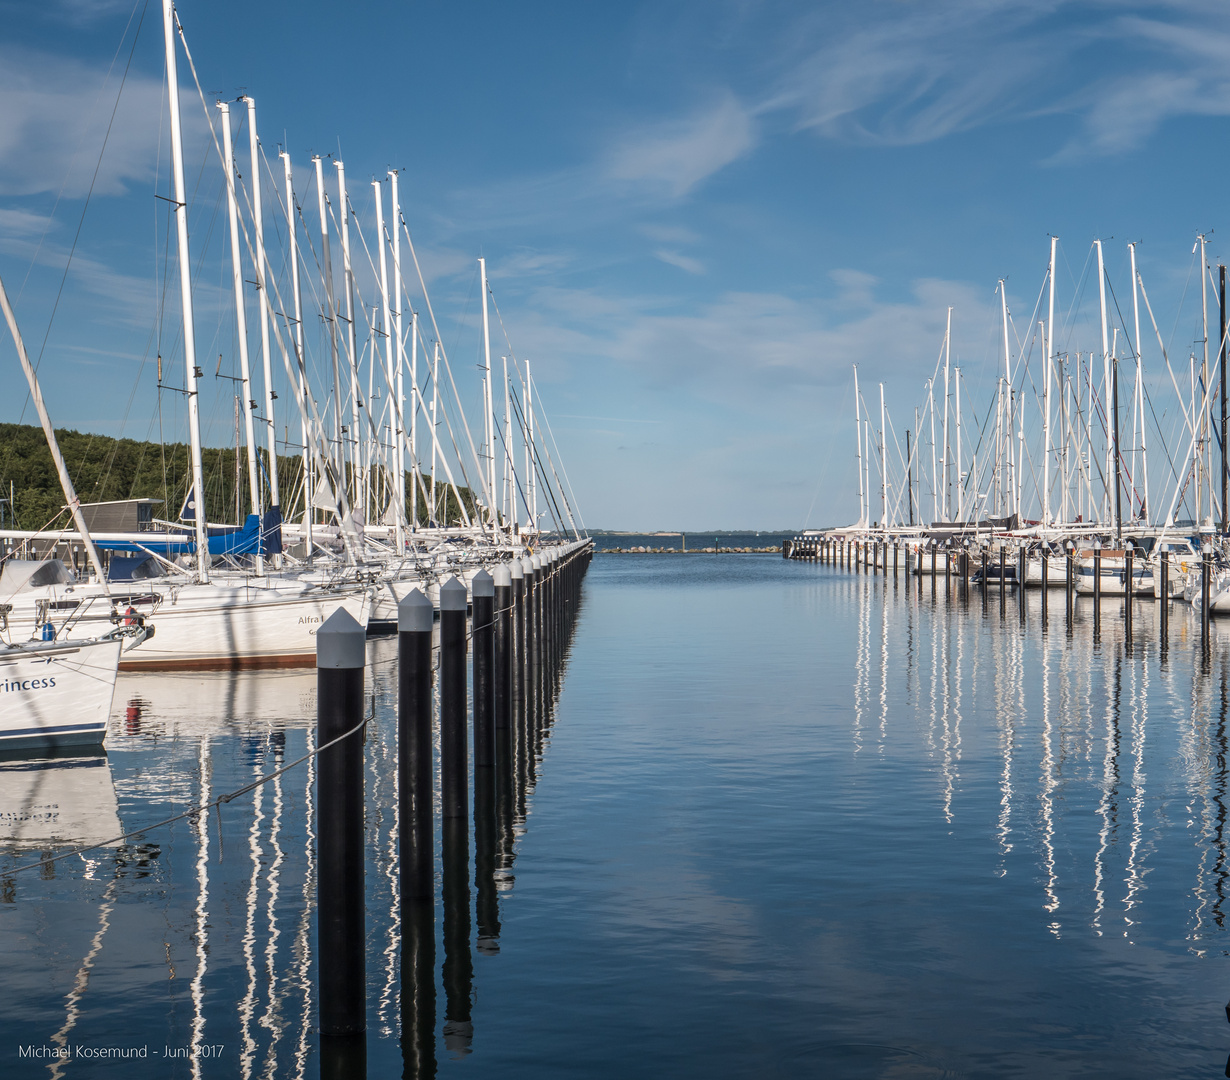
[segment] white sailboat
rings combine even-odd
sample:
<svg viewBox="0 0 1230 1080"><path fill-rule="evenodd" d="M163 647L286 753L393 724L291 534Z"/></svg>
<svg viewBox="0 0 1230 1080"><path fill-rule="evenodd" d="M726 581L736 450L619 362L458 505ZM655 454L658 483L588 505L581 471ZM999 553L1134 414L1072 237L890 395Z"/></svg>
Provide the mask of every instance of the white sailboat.
<svg viewBox="0 0 1230 1080"><path fill-rule="evenodd" d="M108 616L106 627L70 643L52 640L0 646L0 749L101 744L104 740L123 644L138 645L153 632L136 619L116 626ZM101 564L80 512L78 499L60 453L48 413L3 283L0 281L0 303L33 398L65 495L101 579ZM6 567L3 575L27 585L38 577L42 567ZM0 617L6 621L13 608L10 604L0 610ZM110 604L101 605L110 615Z"/></svg>

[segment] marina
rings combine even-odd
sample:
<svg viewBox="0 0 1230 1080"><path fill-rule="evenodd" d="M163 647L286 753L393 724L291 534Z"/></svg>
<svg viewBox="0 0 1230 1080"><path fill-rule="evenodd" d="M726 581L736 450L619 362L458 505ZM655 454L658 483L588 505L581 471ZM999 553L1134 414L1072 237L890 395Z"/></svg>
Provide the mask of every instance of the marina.
<svg viewBox="0 0 1230 1080"><path fill-rule="evenodd" d="M365 743L366 1075L626 1075L630 1069L693 1076L755 1072L852 1077L892 1074L1215 1075L1226 1061L1225 820L1229 642L1218 630L1207 655L1189 607L1176 607L1164 660L1152 603L1138 601L1130 649L1120 620L1104 619L1101 640L1082 632L1039 631L1041 591L1026 591L1026 621L975 600L816 564L740 555L675 560L596 555L573 624L533 726L512 742L516 761L494 840L472 819L468 879L441 886L447 854L437 813L433 931L415 937L398 901L395 642L377 638L366 645L373 713ZM314 910L315 758L215 811L33 873L11 871L30 858L30 844L9 839L1 873L8 985L26 988L0 1021L4 1040L87 1047L148 1046L151 1059L126 1064L132 1076L319 1074ZM121 675L105 759L123 829L165 818L291 762L313 747L314 674L288 671ZM152 1060L156 1049L217 1045L222 1059ZM48 1076L49 1061L13 1060L11 1075Z"/></svg>
<svg viewBox="0 0 1230 1080"><path fill-rule="evenodd" d="M1215 178L1230 122L1230 13L1199 3L927 5L389 5L269 7L228 0L10 5L0 95L0 306L8 391L0 400L0 1051L1 1080L386 1080L1127 1078L1230 1076L1230 327Z"/></svg>

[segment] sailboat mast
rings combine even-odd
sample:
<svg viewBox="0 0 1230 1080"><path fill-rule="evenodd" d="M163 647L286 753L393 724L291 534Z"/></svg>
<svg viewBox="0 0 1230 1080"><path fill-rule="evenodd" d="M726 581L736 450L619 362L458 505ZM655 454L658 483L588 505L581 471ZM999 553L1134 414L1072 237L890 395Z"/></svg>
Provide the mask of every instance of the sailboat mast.
<svg viewBox="0 0 1230 1080"><path fill-rule="evenodd" d="M1196 519L1198 524L1204 524L1203 505L1204 488L1208 486L1211 497L1211 481L1207 465L1208 443L1208 409L1201 406L1197 462ZM1200 254L1203 350L1200 382L1201 400L1207 400L1209 389L1209 347L1207 297L1207 275L1206 271L1205 234L1200 234L1198 238ZM1198 399L1193 389L1193 402Z"/></svg>
<svg viewBox="0 0 1230 1080"><path fill-rule="evenodd" d="M962 449L961 445L962 427L960 388L960 370L959 366L954 369L955 399L955 426L956 436L955 461L957 488L957 515L956 520L963 521L963 500L964 488L962 472Z"/></svg>
<svg viewBox="0 0 1230 1080"><path fill-rule="evenodd" d="M1113 413L1113 437L1115 492L1115 524L1117 541L1122 540L1122 477L1121 473L1122 459L1119 451L1120 441L1119 389L1117 346L1117 327L1111 357L1112 403Z"/></svg>
<svg viewBox="0 0 1230 1080"><path fill-rule="evenodd" d="M485 262L485 258L479 258L482 297L483 340L484 352L484 428L487 453L487 488L493 526L498 526L498 507L496 506L493 397L492 392L490 342L488 306L488 289Z"/></svg>
<svg viewBox="0 0 1230 1080"><path fill-rule="evenodd" d="M417 383L418 323L417 312L411 311L410 400L409 446L410 458L410 493L409 528L412 533L417 530L418 520L418 509L417 496L419 491L420 471L417 448L417 414L420 397ZM403 492L405 484L405 462L401 462ZM402 406L403 412L403 427L405 422L405 401L403 396ZM399 380L399 394L404 394L404 386Z"/></svg>
<svg viewBox="0 0 1230 1080"><path fill-rule="evenodd" d="M362 497L359 476L361 463L359 403L358 363L354 295L354 278L349 239L349 206L343 162L335 160L333 164L337 171L339 198L338 212L343 253L343 280L345 296L347 332L347 349L351 390L351 421L349 437L351 465L350 486L352 507L359 503Z"/></svg>
<svg viewBox="0 0 1230 1080"><path fill-rule="evenodd" d="M1016 508L1013 504L1014 489L1013 482L1013 464L1011 451L1012 437L1012 412L1011 408L1012 398L1012 377L1010 367L1010 352L1008 328L1008 316L1006 304L1006 288L1005 279L1000 279L999 284L1001 297L1002 329L1004 352L1005 401L1006 417L1008 478L1008 512L1015 512Z"/></svg>
<svg viewBox="0 0 1230 1080"><path fill-rule="evenodd" d="M1051 376L1055 352L1054 329L1055 277L1057 237L1052 236L1049 268L1048 272L1049 284L1049 307L1047 327L1045 335L1046 345L1044 359L1045 367L1043 385L1044 409L1043 445L1043 491L1042 495L1043 525L1048 528L1052 523L1050 509L1051 405Z"/></svg>
<svg viewBox="0 0 1230 1080"><path fill-rule="evenodd" d="M292 169L289 152L281 152L284 166L287 223L294 309L295 329L295 341L299 362L303 359L304 342L303 335L302 303L298 259L296 204L293 186ZM313 517L312 496L314 489L312 469L312 456L309 448L306 412L300 412L300 425L302 446L305 542L307 561L311 563L313 548ZM300 400L306 403L307 387L304 378L300 374L299 387Z"/></svg>
<svg viewBox="0 0 1230 1080"><path fill-rule="evenodd" d="M173 0L162 0L171 137L173 194L175 211L184 347L193 491L196 499L194 518L197 549L198 578L203 583L208 581L209 556L201 446L198 380L199 370L196 361L187 221L187 207L184 177L182 137L174 32L175 13Z"/></svg>
<svg viewBox="0 0 1230 1080"><path fill-rule="evenodd" d="M436 495L437 450L438 440L436 436L438 395L438 375L440 347L438 341L434 343L432 374L432 397L431 408L432 442L430 485L429 497L431 502L431 509L430 520L433 527L437 522Z"/></svg>
<svg viewBox="0 0 1230 1080"><path fill-rule="evenodd" d="M1221 532L1226 533L1228 520L1227 505L1228 472L1227 461L1227 432L1226 337L1226 266L1219 263L1219 315L1220 337L1219 360L1221 465L1220 503L1221 509Z"/></svg>
<svg viewBox="0 0 1230 1080"><path fill-rule="evenodd" d="M280 498L274 402L276 396L273 385L268 318L268 308L262 295L260 305L260 320L263 374L265 393L265 421L267 426L269 465L270 507L280 507ZM245 97L248 114L252 209L257 263L256 272L257 289L263 291L265 287L267 264L263 233L263 217L259 160L259 143L257 131L255 101L250 97ZM274 555L275 565L280 563L281 555Z"/></svg>
<svg viewBox="0 0 1230 1080"><path fill-rule="evenodd" d="M530 503L530 527L532 532L536 537L538 530L536 464L534 457L534 437L533 386L529 361L527 358L525 383L526 393L526 409L527 427L526 460L527 484Z"/></svg>
<svg viewBox="0 0 1230 1080"><path fill-rule="evenodd" d="M866 510L863 522L865 528L870 520L870 463L871 458L870 435L870 420L869 415L863 421L861 426L863 443L862 450L862 457L864 472L864 488L866 492Z"/></svg>
<svg viewBox="0 0 1230 1080"><path fill-rule="evenodd" d="M861 412L860 408L857 371L857 365L853 365L854 371L854 394L856 429L856 450L859 487L859 517L858 522L861 527L866 522L865 501L863 478L862 443L863 441Z"/></svg>
<svg viewBox="0 0 1230 1080"><path fill-rule="evenodd" d="M880 418L881 422L879 435L880 443L880 456L882 500L882 511L880 521L882 528L887 528L888 522L887 512L888 508L888 481L887 477L885 409L884 386L882 381L879 385L880 395Z"/></svg>
<svg viewBox="0 0 1230 1080"><path fill-rule="evenodd" d="M505 502L505 511L510 540L516 530L517 512L515 483L514 462L512 451L512 439L509 380L507 356L502 358L503 368L504 394L504 444L505 448L504 459L505 484L507 491Z"/></svg>
<svg viewBox="0 0 1230 1080"><path fill-rule="evenodd" d="M334 450L333 457L338 477L344 479L345 473L341 434L341 399L339 353L337 334L337 316L330 251L322 159L318 155L312 158L315 168L317 187L319 221L322 240L322 273L324 278L327 307L325 314L329 327L333 378L334 414Z"/></svg>
<svg viewBox="0 0 1230 1080"><path fill-rule="evenodd" d="M907 428L906 435L906 468L907 472L906 479L908 515L908 525L913 526L914 522L913 475L911 451L911 432ZM916 408L915 413L915 429L916 431L918 418Z"/></svg>
<svg viewBox="0 0 1230 1080"><path fill-rule="evenodd" d="M393 339L396 334L392 321L388 284L382 190L379 180L372 180L372 185L375 204L377 243L379 248L379 273L382 315L382 324L385 340L385 359L386 383L392 393L397 393L397 383L394 367L394 346ZM395 523L396 548L399 554L404 554L405 544L403 521L404 513L404 488L398 486L391 501L401 498L396 508ZM394 415L396 434L394 441L394 449L397 458L404 460L400 436L400 423ZM405 475L398 470L403 485Z"/></svg>
<svg viewBox="0 0 1230 1080"><path fill-rule="evenodd" d="M945 340L944 385L944 409L942 427L943 446L941 452L941 460L943 483L943 520L952 521L950 465L949 418L950 383L950 349L952 308L948 307Z"/></svg>
<svg viewBox="0 0 1230 1080"><path fill-rule="evenodd" d="M1112 375L1105 288L1105 275L1102 243L1100 239L1095 241L1099 281L1099 297L1103 368L1103 403L1107 401L1107 396L1113 397ZM1106 434L1107 452L1104 488L1107 497L1118 449L1114 439L1114 422L1108 417ZM1111 513L1110 500L1108 496L1104 501L1104 516Z"/></svg>
<svg viewBox="0 0 1230 1080"><path fill-rule="evenodd" d="M405 351L403 334L402 281L400 262L400 228L399 175L397 170L388 170L391 187L391 217L393 272L394 277L392 295L396 361L397 426L395 466L399 511L397 528L402 534L398 544L399 556L404 554L404 535L402 522L405 517L406 496L405 441L405 394L404 383ZM416 377L417 321L412 313L412 342L411 382L414 386ZM417 518L417 490L412 480L409 525L413 531ZM417 469L414 423L412 418L409 441L412 471Z"/></svg>
<svg viewBox="0 0 1230 1080"><path fill-rule="evenodd" d="M1143 391L1142 382L1143 377L1142 366L1139 308L1139 281L1136 266L1136 258L1135 243L1130 243L1129 248L1133 290L1133 306L1135 341L1135 349L1137 365L1137 384L1138 392ZM1141 424L1140 429L1140 449L1142 464L1142 474L1144 497L1143 507L1146 523L1150 509L1148 491L1148 482L1147 459L1145 455L1145 431L1143 407L1143 399L1140 403ZM1133 486L1135 489L1135 475L1133 475Z"/></svg>
<svg viewBox="0 0 1230 1080"><path fill-rule="evenodd" d="M931 454L931 462L933 497L933 522L941 520L939 508L939 492L937 466L937 458L935 434L935 412L933 380L929 379L927 383L928 390Z"/></svg>
<svg viewBox="0 0 1230 1080"><path fill-rule="evenodd" d="M240 362L242 405L247 452L247 469L250 492L250 513L261 514L253 414L253 403L247 337L247 328L237 205L235 194L235 179L236 163L234 159L229 106L227 102L216 102L220 111L225 162L228 215L232 268L232 280L235 306L237 343ZM258 576L263 574L263 557L258 554L255 558L254 568Z"/></svg>

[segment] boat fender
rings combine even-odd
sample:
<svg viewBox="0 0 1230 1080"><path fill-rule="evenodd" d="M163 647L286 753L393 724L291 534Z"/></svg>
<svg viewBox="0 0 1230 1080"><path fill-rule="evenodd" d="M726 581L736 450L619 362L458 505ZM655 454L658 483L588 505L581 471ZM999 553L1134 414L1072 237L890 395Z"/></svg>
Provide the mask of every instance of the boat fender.
<svg viewBox="0 0 1230 1080"><path fill-rule="evenodd" d="M44 623L41 629L41 637L43 641L54 641L56 637L54 625L49 621Z"/></svg>
<svg viewBox="0 0 1230 1080"><path fill-rule="evenodd" d="M123 622L127 626L138 626L143 625L143 620L134 607L130 605L125 612Z"/></svg>

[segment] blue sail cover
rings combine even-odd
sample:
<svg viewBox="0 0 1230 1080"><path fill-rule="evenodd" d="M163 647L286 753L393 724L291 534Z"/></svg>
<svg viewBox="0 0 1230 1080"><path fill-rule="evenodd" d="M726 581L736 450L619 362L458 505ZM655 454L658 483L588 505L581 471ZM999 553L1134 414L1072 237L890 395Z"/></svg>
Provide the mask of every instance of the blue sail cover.
<svg viewBox="0 0 1230 1080"><path fill-rule="evenodd" d="M263 521L263 553L271 556L281 554L283 550L283 543L281 529L282 518L279 506L273 506L265 513Z"/></svg>
<svg viewBox="0 0 1230 1080"><path fill-rule="evenodd" d="M230 555L234 556L264 554L262 539L262 523L259 515L249 514L242 529L211 530L208 540L208 550L211 555ZM140 543L125 541L97 541L97 547L115 552L138 553L151 552L167 558L179 555L196 553L196 544L190 534L167 534L178 539L153 539L158 534L151 534L151 539ZM278 537L280 547L280 527Z"/></svg>

